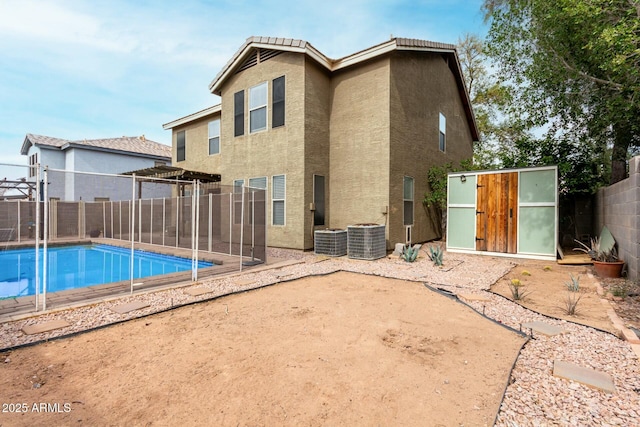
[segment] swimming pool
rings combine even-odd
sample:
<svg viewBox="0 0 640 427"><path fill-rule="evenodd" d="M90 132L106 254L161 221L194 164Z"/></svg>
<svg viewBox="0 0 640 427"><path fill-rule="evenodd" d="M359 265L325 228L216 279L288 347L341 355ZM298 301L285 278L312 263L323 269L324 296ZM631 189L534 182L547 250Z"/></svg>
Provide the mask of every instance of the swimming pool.
<svg viewBox="0 0 640 427"><path fill-rule="evenodd" d="M100 244L93 245L50 247L47 252L48 258L47 293L121 281L130 279L130 249ZM35 295L35 249L0 250L0 298L9 297ZM134 279L191 270L192 264L191 259L163 255L137 249L134 253ZM40 286L42 292L43 262L43 254L41 249L40 256ZM211 267L212 263L199 260L198 268Z"/></svg>

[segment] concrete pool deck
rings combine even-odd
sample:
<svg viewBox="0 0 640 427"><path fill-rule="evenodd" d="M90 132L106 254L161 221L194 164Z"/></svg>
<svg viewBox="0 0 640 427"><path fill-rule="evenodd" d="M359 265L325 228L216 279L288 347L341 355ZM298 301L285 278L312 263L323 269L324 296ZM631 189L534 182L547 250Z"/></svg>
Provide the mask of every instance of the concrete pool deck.
<svg viewBox="0 0 640 427"><path fill-rule="evenodd" d="M47 311L81 306L131 295L131 282L128 280L55 292L47 293L46 300ZM134 280L133 295L169 288L193 285L191 278L191 271L180 272L137 279ZM215 266L198 269L198 280L240 272L240 257L223 254L199 251L198 260L212 262ZM38 314L35 309L35 295L17 297L11 297L0 299L0 323L19 319ZM192 255L191 249L159 246L135 242L135 249L140 250L190 259ZM100 244L130 248L130 242L107 239L72 239L56 242L49 246ZM33 243L18 242L11 242L5 245L5 249L13 249L33 247ZM258 269L266 264L260 264L253 266L243 266L243 271L250 271ZM278 264L282 259L267 259L266 265ZM42 311L42 296L40 296L39 307ZM244 257L245 262L251 259Z"/></svg>

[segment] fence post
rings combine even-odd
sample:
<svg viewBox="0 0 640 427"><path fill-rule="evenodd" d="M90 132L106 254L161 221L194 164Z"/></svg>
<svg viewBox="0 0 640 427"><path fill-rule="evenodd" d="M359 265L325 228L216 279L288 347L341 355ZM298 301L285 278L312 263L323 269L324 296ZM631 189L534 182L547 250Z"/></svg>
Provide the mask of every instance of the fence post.
<svg viewBox="0 0 640 427"><path fill-rule="evenodd" d="M36 210L35 243L35 308L37 312L39 309L40 277L39 261L40 231L40 164L38 163L32 167L36 168L35 172L36 184Z"/></svg>
<svg viewBox="0 0 640 427"><path fill-rule="evenodd" d="M212 217L213 211L213 194L209 192L208 199L208 251L212 253L212 243L213 235L212 231L213 225L213 221Z"/></svg>
<svg viewBox="0 0 640 427"><path fill-rule="evenodd" d="M243 270L243 262L242 257L243 259L244 227L244 211L245 187L243 183L242 187L241 200L241 217L240 240L240 272L244 271Z"/></svg>
<svg viewBox="0 0 640 427"><path fill-rule="evenodd" d="M44 222L43 241L44 239L43 246L43 310L46 310L47 285L48 267L48 218L49 214L48 191L48 166L45 166L44 171L44 217L43 224Z"/></svg>
<svg viewBox="0 0 640 427"><path fill-rule="evenodd" d="M135 196L136 192L135 190L136 178L135 173L132 176L132 192L131 207L130 230L131 235L130 237L131 241L130 260L130 293L133 294L134 274L134 256L135 234Z"/></svg>

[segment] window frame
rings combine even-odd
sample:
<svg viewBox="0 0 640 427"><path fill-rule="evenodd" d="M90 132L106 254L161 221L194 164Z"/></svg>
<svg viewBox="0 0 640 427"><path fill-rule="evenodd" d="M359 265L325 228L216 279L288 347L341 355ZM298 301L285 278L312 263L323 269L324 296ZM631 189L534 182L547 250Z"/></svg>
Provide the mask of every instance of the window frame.
<svg viewBox="0 0 640 427"><path fill-rule="evenodd" d="M220 154L220 141L221 125L221 121L219 117L208 122L208 152L209 156L216 155ZM211 147L212 140L214 140L217 139L217 152L212 152ZM211 125L217 122L217 134L211 135Z"/></svg>
<svg viewBox="0 0 640 427"><path fill-rule="evenodd" d="M234 137L244 136L244 89L234 93Z"/></svg>
<svg viewBox="0 0 640 427"><path fill-rule="evenodd" d="M271 225L281 227L286 226L286 176L284 173L279 175L273 175L271 178ZM275 209L276 203L282 204L282 223L275 224ZM283 183L282 187L283 189L283 193L282 197L276 197L275 191L278 188L275 183L275 178L283 178Z"/></svg>
<svg viewBox="0 0 640 427"><path fill-rule="evenodd" d="M326 180L324 175L314 174L313 177L313 201L315 208L313 213L314 219L314 226L322 226L326 225ZM321 201L317 192L317 178L322 178L322 199Z"/></svg>
<svg viewBox="0 0 640 427"><path fill-rule="evenodd" d="M272 129L285 126L286 118L286 107L285 103L286 99L286 80L284 75L272 80L272 120L271 127ZM281 89L281 100L280 97L280 87Z"/></svg>
<svg viewBox="0 0 640 427"><path fill-rule="evenodd" d="M186 130L176 132L176 162L186 161ZM180 137L182 134L182 138Z"/></svg>
<svg viewBox="0 0 640 427"><path fill-rule="evenodd" d="M415 222L415 202L414 204L415 196L415 180L413 177L405 175L403 178L403 226L413 226ZM409 224L407 221L407 206L409 204L411 205L410 212L411 220ZM410 181L411 186L410 191L410 198L408 198L407 189L407 185Z"/></svg>
<svg viewBox="0 0 640 427"><path fill-rule="evenodd" d="M242 211L242 187L245 186L245 179L234 179L233 182L233 191L232 195L233 199L233 224L238 225L242 223L241 217Z"/></svg>
<svg viewBox="0 0 640 427"><path fill-rule="evenodd" d="M35 152L29 156L29 177L35 177L36 175L36 166L38 163L38 152Z"/></svg>
<svg viewBox="0 0 640 427"><path fill-rule="evenodd" d="M439 150L442 152L446 152L446 117L441 111L439 114L439 127L438 142Z"/></svg>
<svg viewBox="0 0 640 427"><path fill-rule="evenodd" d="M269 91L268 82L265 81L253 86L249 88L249 100L248 104L249 122L249 133L255 133L263 131L268 129L269 125L268 120L268 107ZM256 96L252 96L252 91L262 87L264 87L265 92L264 99L265 97L264 104L252 105L252 102L255 97ZM252 113L257 112L264 109L264 127L254 129L253 126L254 119Z"/></svg>

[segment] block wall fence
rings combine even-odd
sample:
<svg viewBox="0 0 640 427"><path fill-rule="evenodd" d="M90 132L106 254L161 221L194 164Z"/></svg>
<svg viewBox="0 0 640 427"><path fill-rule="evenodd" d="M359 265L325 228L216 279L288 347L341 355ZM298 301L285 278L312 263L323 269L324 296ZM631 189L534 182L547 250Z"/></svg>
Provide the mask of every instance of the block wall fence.
<svg viewBox="0 0 640 427"><path fill-rule="evenodd" d="M636 156L629 161L629 177L624 180L610 186L600 189L596 195L595 228L594 232L598 235L603 226L607 226L617 243L619 258L626 262L627 277L634 281L639 280L640 262L640 156Z"/></svg>

